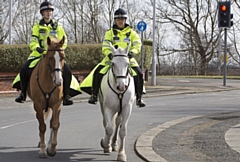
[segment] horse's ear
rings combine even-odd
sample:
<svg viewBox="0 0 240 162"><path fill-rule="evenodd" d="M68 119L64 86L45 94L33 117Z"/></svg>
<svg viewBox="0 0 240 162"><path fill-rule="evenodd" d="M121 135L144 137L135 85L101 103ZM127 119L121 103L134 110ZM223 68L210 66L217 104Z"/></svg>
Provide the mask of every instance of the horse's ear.
<svg viewBox="0 0 240 162"><path fill-rule="evenodd" d="M63 45L65 41L65 37L64 35L59 43L62 45Z"/></svg>
<svg viewBox="0 0 240 162"><path fill-rule="evenodd" d="M51 44L51 40L50 37L47 37L47 44L50 45Z"/></svg>
<svg viewBox="0 0 240 162"><path fill-rule="evenodd" d="M111 42L108 42L110 47L112 49L112 53L113 52L116 50L114 46L113 46Z"/></svg>
<svg viewBox="0 0 240 162"><path fill-rule="evenodd" d="M124 52L125 52L127 55L130 49L131 44L129 42L127 47L126 47Z"/></svg>

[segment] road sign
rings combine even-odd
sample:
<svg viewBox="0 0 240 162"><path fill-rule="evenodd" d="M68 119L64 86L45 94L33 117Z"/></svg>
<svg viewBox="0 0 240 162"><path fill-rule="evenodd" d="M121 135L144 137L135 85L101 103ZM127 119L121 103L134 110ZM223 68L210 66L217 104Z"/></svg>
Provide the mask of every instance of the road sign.
<svg viewBox="0 0 240 162"><path fill-rule="evenodd" d="M137 28L140 32L141 32L145 31L147 27L147 25L144 21L140 21L139 23L138 21Z"/></svg>

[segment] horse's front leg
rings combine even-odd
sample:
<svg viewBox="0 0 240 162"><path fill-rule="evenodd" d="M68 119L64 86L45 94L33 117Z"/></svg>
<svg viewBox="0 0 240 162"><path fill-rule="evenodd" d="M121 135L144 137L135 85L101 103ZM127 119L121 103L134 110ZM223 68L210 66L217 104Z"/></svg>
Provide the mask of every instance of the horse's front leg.
<svg viewBox="0 0 240 162"><path fill-rule="evenodd" d="M105 109L103 116L105 120L105 136L101 141L101 145L104 150L104 153L110 153L112 150L110 143L111 141L111 137L113 133L113 127L112 123L113 113L112 114L111 110L107 109Z"/></svg>
<svg viewBox="0 0 240 162"><path fill-rule="evenodd" d="M125 151L125 138L127 134L127 127L129 119L131 112L132 108L131 106L127 108L126 108L124 112L123 110L121 115L122 117L122 122L119 133L120 141L120 143L118 153L118 159L116 160L120 161L124 161L125 162L127 158Z"/></svg>
<svg viewBox="0 0 240 162"><path fill-rule="evenodd" d="M58 130L60 125L59 119L60 111L60 105L58 108L54 110L53 108L53 110L52 119L51 117L50 126L51 129L49 141L48 143L47 154L50 156L55 156L56 154L57 137Z"/></svg>
<svg viewBox="0 0 240 162"><path fill-rule="evenodd" d="M112 142L111 147L112 145L112 151L117 151L118 150L118 146L117 142L118 138L118 133L119 127L121 123L121 116L116 113L113 118L113 122L114 124L113 125L115 126L113 138L112 136Z"/></svg>
<svg viewBox="0 0 240 162"><path fill-rule="evenodd" d="M35 104L34 103L34 107L36 112L36 117L39 123L39 133L40 141L38 145L40 148L40 150L38 154L40 158L45 158L46 156L46 150L45 152L46 146L45 139L46 125L44 121L43 112L41 108L37 108Z"/></svg>

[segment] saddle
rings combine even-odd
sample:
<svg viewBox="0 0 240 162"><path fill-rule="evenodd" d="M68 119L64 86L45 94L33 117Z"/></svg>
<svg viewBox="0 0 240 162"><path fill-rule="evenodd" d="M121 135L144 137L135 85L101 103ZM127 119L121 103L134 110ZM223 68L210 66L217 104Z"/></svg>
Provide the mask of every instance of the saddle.
<svg viewBox="0 0 240 162"><path fill-rule="evenodd" d="M36 58L38 59L34 59L30 64L28 70L28 80L30 80L31 75L32 71L37 64L40 60L42 58ZM17 90L21 90L20 79L20 73L18 73L14 80L12 84L12 88L16 88Z"/></svg>
<svg viewBox="0 0 240 162"><path fill-rule="evenodd" d="M83 81L80 85L78 89L79 91L83 91L89 94L90 96L91 94L92 85L93 79L93 75L95 71L95 69L101 64L98 64ZM111 64L108 64L106 65L101 69L99 73L103 75L107 74L108 70L111 68ZM129 68L129 71L132 76L137 76L137 73L131 68Z"/></svg>
<svg viewBox="0 0 240 162"><path fill-rule="evenodd" d="M79 86L79 82L78 81L74 75L72 75L72 77L70 87L69 94L72 98L73 97L77 95L82 93L81 90L78 90ZM28 80L30 80L31 75L32 71L36 66L41 59L42 58L38 58L34 60L30 63L28 70ZM20 79L20 73L18 73L14 80L12 84L12 88L16 88L17 90L21 90Z"/></svg>

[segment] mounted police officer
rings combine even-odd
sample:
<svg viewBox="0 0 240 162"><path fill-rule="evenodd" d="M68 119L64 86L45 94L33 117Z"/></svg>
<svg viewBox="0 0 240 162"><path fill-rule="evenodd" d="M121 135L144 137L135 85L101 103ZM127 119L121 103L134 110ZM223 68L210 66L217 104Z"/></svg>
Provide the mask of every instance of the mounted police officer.
<svg viewBox="0 0 240 162"><path fill-rule="evenodd" d="M96 104L97 100L97 97L100 85L103 75L99 73L104 66L105 66L107 61L108 62L112 59L112 55L110 46L109 46L108 42L110 42L116 47L120 47L124 49L125 49L130 42L131 45L130 50L128 56L130 58L131 66L133 69L137 74L138 75L134 77L135 88L136 98L136 102L137 106L142 107L146 105L142 99L144 81L143 80L143 74L138 64L134 58L133 58L135 54L139 54L141 49L141 40L137 33L126 23L127 15L126 11L120 8L114 12L114 18L115 22L112 28L105 33L105 36L102 45L102 51L105 56L105 57L95 70L93 76L92 90L92 94L88 102L88 103L92 104Z"/></svg>
<svg viewBox="0 0 240 162"><path fill-rule="evenodd" d="M15 99L15 101L21 103L26 100L26 94L28 82L29 78L30 78L29 73L29 66L32 61L39 58L43 57L43 54L46 52L47 48L46 41L48 36L51 37L56 37L60 40L63 36L67 37L66 36L65 32L62 26L56 21L52 19L52 14L54 10L54 8L52 4L48 1L45 1L41 3L40 8L40 12L43 18L39 21L36 22L32 28L32 34L31 39L30 48L32 51L26 62L22 67L20 73L21 94ZM73 102L70 98L69 93L72 75L70 70L66 63L64 64L63 73L63 105L71 105L74 103ZM63 47L64 50L67 46L67 40L66 38Z"/></svg>

